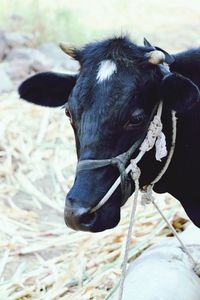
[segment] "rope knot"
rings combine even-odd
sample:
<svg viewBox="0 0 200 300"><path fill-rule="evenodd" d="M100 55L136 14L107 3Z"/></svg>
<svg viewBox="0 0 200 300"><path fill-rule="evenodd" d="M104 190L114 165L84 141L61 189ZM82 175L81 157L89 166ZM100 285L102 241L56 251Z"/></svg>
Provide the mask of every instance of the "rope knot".
<svg viewBox="0 0 200 300"><path fill-rule="evenodd" d="M153 193L153 187L154 186L150 185L146 187L142 190L140 191L142 191L141 204L144 206L149 204L153 202L154 198Z"/></svg>
<svg viewBox="0 0 200 300"><path fill-rule="evenodd" d="M141 173L140 169L137 165L136 161L133 159L130 161L131 167L131 176L134 182L139 180Z"/></svg>

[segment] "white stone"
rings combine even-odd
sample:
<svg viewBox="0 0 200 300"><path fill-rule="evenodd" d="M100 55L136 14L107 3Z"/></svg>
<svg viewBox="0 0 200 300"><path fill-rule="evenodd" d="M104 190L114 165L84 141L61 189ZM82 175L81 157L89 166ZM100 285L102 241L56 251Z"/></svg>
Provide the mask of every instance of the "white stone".
<svg viewBox="0 0 200 300"><path fill-rule="evenodd" d="M193 269L193 265L185 252L180 247L180 245L176 238L167 238L162 241L152 246L143 252L143 254L133 262L129 266L125 281L122 300L134 300L132 299L141 300L200 300L200 278L195 273ZM192 224L182 233L178 235L188 248L197 262L199 262L200 256L199 252L200 246L200 229ZM114 294L111 300L118 300L119 288Z"/></svg>

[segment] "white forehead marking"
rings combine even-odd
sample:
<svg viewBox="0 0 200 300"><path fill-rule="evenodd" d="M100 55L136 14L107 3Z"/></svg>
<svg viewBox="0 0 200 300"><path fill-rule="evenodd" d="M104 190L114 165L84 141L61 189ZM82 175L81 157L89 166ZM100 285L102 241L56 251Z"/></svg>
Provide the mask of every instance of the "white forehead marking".
<svg viewBox="0 0 200 300"><path fill-rule="evenodd" d="M115 63L113 61L109 60L104 60L100 63L99 67L96 79L97 79L98 82L101 82L107 79L109 79L112 74L117 72L117 67Z"/></svg>

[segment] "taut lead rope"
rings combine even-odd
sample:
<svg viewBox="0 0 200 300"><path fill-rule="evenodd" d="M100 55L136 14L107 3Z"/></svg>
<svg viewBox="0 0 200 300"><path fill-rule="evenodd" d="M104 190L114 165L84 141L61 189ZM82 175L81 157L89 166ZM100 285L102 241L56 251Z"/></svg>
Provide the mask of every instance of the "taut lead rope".
<svg viewBox="0 0 200 300"><path fill-rule="evenodd" d="M200 276L200 263L196 262L194 258L186 246L182 241L178 235L176 231L167 219L155 201L153 194L153 188L154 184L158 182L162 177L165 173L171 161L174 152L176 139L177 121L174 110L172 113L172 139L170 151L164 166L156 178L147 186L143 189L142 202L146 204L152 203L167 225L180 244L183 251L188 255L189 259L193 265L193 268L197 275ZM129 247L131 238L133 225L134 225L136 209L137 205L139 189L139 179L141 172L137 165L137 164L134 158L130 163L131 167L131 176L135 183L135 191L133 204L131 212L130 220L127 237L126 238L126 245L124 254L124 258L122 266L122 271L119 289L118 299L121 300L123 295L124 281L125 281L127 268Z"/></svg>

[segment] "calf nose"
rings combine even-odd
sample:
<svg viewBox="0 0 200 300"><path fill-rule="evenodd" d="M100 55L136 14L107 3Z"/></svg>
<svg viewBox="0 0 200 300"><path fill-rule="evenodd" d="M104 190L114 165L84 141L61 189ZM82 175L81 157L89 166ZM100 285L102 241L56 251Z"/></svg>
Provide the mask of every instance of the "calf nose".
<svg viewBox="0 0 200 300"><path fill-rule="evenodd" d="M66 225L75 230L90 231L91 228L95 222L96 218L96 213L89 213L90 209L76 206L74 204L72 207L71 203L73 202L75 202L68 199L66 201L64 213L64 218Z"/></svg>

